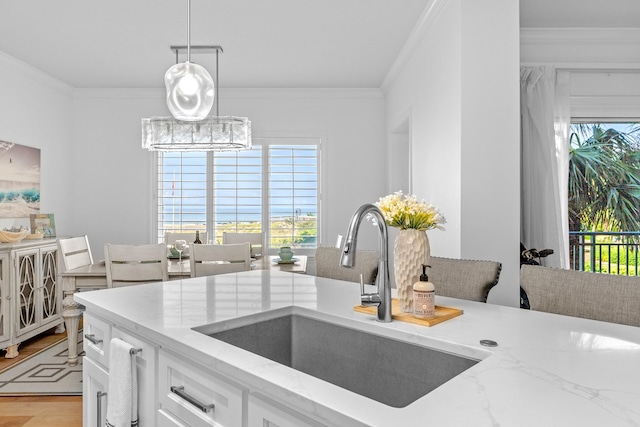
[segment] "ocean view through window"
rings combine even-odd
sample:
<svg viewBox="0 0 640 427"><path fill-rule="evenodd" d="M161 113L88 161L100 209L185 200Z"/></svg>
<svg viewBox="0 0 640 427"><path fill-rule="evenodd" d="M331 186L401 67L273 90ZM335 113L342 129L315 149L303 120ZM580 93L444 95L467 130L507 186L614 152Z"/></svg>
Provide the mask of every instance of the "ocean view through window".
<svg viewBox="0 0 640 427"><path fill-rule="evenodd" d="M223 232L266 232L267 251L275 252L284 245L300 249L315 249L317 242L319 219L319 170L320 138L289 138L254 138L253 150L217 152L157 152L157 242L163 242L165 232L177 232L206 231L209 242L221 244Z"/></svg>

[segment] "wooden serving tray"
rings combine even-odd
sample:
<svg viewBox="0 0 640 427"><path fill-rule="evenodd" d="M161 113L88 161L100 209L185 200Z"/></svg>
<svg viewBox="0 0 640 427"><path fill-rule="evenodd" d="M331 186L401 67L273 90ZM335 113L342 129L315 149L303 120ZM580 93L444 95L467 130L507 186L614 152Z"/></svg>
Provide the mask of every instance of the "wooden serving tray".
<svg viewBox="0 0 640 427"><path fill-rule="evenodd" d="M455 308L440 306L435 306L435 317L428 319L417 318L413 316L413 313L408 313L400 311L399 306L399 302L396 298L392 298L392 319L425 326L432 326L434 325L463 314L463 310ZM359 305L354 307L355 311L367 314L377 315L377 306L367 306Z"/></svg>

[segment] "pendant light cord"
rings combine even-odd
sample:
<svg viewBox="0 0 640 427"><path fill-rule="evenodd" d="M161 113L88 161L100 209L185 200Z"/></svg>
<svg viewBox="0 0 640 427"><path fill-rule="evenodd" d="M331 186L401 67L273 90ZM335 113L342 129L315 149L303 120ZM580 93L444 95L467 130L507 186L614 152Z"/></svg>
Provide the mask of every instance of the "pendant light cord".
<svg viewBox="0 0 640 427"><path fill-rule="evenodd" d="M219 116L219 86L218 79L219 75L218 64L218 59L219 51L217 48L215 52L216 58L216 64L215 83L215 87L216 95L215 93L216 112L216 116Z"/></svg>
<svg viewBox="0 0 640 427"><path fill-rule="evenodd" d="M191 0L187 0L188 5L187 20L187 62L191 62L190 59L190 40L191 42L190 33L190 29L191 21L190 16L191 4Z"/></svg>

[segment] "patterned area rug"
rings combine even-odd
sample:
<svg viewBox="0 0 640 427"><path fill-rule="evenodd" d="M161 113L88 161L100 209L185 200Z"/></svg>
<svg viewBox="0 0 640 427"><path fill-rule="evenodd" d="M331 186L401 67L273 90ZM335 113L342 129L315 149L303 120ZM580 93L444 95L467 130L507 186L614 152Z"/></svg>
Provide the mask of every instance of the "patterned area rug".
<svg viewBox="0 0 640 427"><path fill-rule="evenodd" d="M75 367L70 367L67 362L68 350L68 343L66 338L9 367L0 373L0 396L51 395L82 395L82 357L79 358L79 362ZM82 331L78 332L78 352L82 355Z"/></svg>

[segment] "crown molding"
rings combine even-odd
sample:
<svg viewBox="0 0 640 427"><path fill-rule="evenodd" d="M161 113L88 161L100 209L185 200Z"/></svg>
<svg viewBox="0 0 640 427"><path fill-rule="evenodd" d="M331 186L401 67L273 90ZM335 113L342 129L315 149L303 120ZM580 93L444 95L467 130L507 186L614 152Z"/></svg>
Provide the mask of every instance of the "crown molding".
<svg viewBox="0 0 640 427"><path fill-rule="evenodd" d="M563 45L576 46L593 45L597 46L616 45L640 45L640 28L521 28L520 33L520 45Z"/></svg>
<svg viewBox="0 0 640 427"><path fill-rule="evenodd" d="M412 56L419 45L424 39L428 31L437 19L448 0L430 0L408 37L382 82L381 89L386 93L392 85L408 61Z"/></svg>
<svg viewBox="0 0 640 427"><path fill-rule="evenodd" d="M23 77L34 81L60 93L67 96L73 96L73 87L34 67L11 56L1 51L0 52L0 66Z"/></svg>

